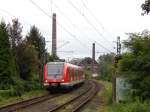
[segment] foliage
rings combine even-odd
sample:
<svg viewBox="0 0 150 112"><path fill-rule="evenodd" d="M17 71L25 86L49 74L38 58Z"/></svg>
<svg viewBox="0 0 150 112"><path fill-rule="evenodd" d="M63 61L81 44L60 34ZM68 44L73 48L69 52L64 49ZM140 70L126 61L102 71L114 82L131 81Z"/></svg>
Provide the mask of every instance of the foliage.
<svg viewBox="0 0 150 112"><path fill-rule="evenodd" d="M141 103L141 102L137 100L138 101L127 103L114 104L110 105L109 112L149 112L150 110L150 104L146 103Z"/></svg>
<svg viewBox="0 0 150 112"><path fill-rule="evenodd" d="M34 46L32 47L36 47L35 48L38 53L38 59L43 59L45 51L46 51L45 48L45 38L40 34L42 33L40 33L38 28L34 26L32 26L29 33L28 33L27 37L26 37L28 42L32 45Z"/></svg>
<svg viewBox="0 0 150 112"><path fill-rule="evenodd" d="M38 64L39 62L37 52L33 46L31 44L24 41L19 47L18 51L20 52L20 56L18 64L19 64L20 73L20 77L24 80L25 80L31 81L36 79L38 78L37 74L38 74L37 70L38 72Z"/></svg>
<svg viewBox="0 0 150 112"><path fill-rule="evenodd" d="M9 24L8 27L10 39L10 43L12 48L12 50L15 56L16 50L17 48L16 47L20 44L22 43L22 30L23 26L22 28L20 21L19 23L18 19L13 19L12 21L12 25Z"/></svg>
<svg viewBox="0 0 150 112"><path fill-rule="evenodd" d="M19 19L15 19L13 20L12 21L12 25L10 24L7 25L3 22L0 23L0 99L5 96L5 97L10 96L21 96L24 92L42 88L41 87L42 75L42 71L43 65L45 62L45 55L48 54L45 49L45 40L41 33L39 31L35 26L31 27L30 31L24 39L23 40L22 33L22 28L21 23L17 20Z"/></svg>
<svg viewBox="0 0 150 112"><path fill-rule="evenodd" d="M16 70L14 64L15 66L14 61L14 59L12 55L11 49L9 41L9 36L6 25L4 22L1 22L0 25L0 89L3 89L10 88L8 87L14 83L14 79L16 76Z"/></svg>
<svg viewBox="0 0 150 112"><path fill-rule="evenodd" d="M32 46L36 51L38 55L38 57L37 57L39 61L38 60L37 66L38 64L38 71L37 69L39 76L39 80L41 84L42 80L42 75L41 75L43 72L43 66L46 61L45 57L46 53L45 46L45 39L39 31L39 29L37 27L33 26L32 26L29 33L28 33L26 37L27 41L31 46L32 44Z"/></svg>
<svg viewBox="0 0 150 112"><path fill-rule="evenodd" d="M100 56L98 61L99 63L99 67L100 79L107 80L107 81L111 81L112 77L113 70L114 54L107 54L105 55L106 54Z"/></svg>
<svg viewBox="0 0 150 112"><path fill-rule="evenodd" d="M55 55L53 55L47 54L48 58L47 60L48 62L51 61L51 62L57 60L59 60L59 57Z"/></svg>
<svg viewBox="0 0 150 112"><path fill-rule="evenodd" d="M148 99L150 99L150 87L147 85L150 85L150 32L146 31L144 31L144 32L140 34L141 33L137 34L133 33L129 34L129 39L125 41L124 42L125 47L128 48L128 52L124 54L123 54L122 58L119 63L120 66L118 70L120 74L123 74L127 76L129 80L129 81L132 85L132 87L134 90L133 95L136 96L141 97L139 98L143 100Z"/></svg>
<svg viewBox="0 0 150 112"><path fill-rule="evenodd" d="M20 48L19 47L22 43L23 39L22 38L22 30L23 26L22 28L20 21L19 23L18 19L13 19L12 21L12 25L10 24L8 24L8 31L10 39L11 50L14 58L15 60L14 64L16 68L18 77L19 77L19 73L22 71L19 70L19 66L20 58L22 55L20 55L22 51L19 51Z"/></svg>
<svg viewBox="0 0 150 112"><path fill-rule="evenodd" d="M33 90L42 89L42 81L43 65L48 61L53 61L60 58L56 57L58 56L53 56L49 55L45 49L45 40L44 38L37 27L33 26L31 28L29 33L23 38L22 34L22 30L23 28L20 23L18 19L13 19L11 24L6 25L5 22L1 22L0 25L0 100L6 99L13 96L21 96L26 92L32 91Z"/></svg>
<svg viewBox="0 0 150 112"><path fill-rule="evenodd" d="M102 101L102 106L100 106L100 110L101 109L103 110L99 112L149 112L150 108L150 102L144 101L146 102L140 102L140 100L138 100L138 99L133 102L121 103L113 103L112 100L112 85L111 83L106 81L102 81L100 80L99 82L104 85L105 88L98 94L101 97Z"/></svg>
<svg viewBox="0 0 150 112"><path fill-rule="evenodd" d="M143 11L144 11L142 15L147 14L150 12L150 0L145 0L145 3L142 4L141 7Z"/></svg>

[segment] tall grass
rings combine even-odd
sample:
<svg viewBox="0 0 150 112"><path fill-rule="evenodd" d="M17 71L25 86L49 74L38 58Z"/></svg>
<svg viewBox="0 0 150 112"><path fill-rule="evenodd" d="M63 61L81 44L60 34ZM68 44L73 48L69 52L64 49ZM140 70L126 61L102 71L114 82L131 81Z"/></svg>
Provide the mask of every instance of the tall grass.
<svg viewBox="0 0 150 112"><path fill-rule="evenodd" d="M150 103L149 99L147 102L139 102L141 101L137 99L136 101L123 103L113 103L112 100L112 86L111 82L103 81L99 81L100 83L104 85L105 88L103 90L99 95L104 99L104 103L103 106L104 104L103 109L104 107L103 111L100 112L150 112Z"/></svg>
<svg viewBox="0 0 150 112"><path fill-rule="evenodd" d="M139 101L134 101L136 102L124 103L114 104L110 105L109 110L108 112L150 112L150 105L147 103L142 103Z"/></svg>

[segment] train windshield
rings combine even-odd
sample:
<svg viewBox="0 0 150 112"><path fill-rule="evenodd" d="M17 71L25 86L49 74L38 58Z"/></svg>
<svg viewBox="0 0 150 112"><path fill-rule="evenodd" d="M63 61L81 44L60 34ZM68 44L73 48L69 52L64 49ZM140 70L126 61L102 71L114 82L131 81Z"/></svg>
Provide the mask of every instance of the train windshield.
<svg viewBox="0 0 150 112"><path fill-rule="evenodd" d="M47 66L48 76L57 76L62 74L63 73L64 63L55 63L57 64L52 63L48 63Z"/></svg>

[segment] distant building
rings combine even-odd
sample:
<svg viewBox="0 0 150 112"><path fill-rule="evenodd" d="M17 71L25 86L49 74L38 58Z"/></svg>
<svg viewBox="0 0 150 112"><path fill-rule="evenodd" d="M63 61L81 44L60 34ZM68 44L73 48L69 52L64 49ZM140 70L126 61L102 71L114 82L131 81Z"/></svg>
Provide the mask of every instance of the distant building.
<svg viewBox="0 0 150 112"><path fill-rule="evenodd" d="M71 63L82 67L86 70L91 72L91 74L94 67L95 73L97 73L98 69L98 64L95 60L93 65L92 62L93 61L92 58L88 57L86 57L82 59L78 58L73 59L69 62ZM93 67L92 68L92 66L93 66Z"/></svg>

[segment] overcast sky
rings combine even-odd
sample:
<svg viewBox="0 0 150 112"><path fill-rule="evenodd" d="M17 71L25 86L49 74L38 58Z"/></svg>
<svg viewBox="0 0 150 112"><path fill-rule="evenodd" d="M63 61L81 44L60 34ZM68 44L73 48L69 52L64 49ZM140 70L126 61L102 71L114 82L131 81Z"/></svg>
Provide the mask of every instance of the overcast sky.
<svg viewBox="0 0 150 112"><path fill-rule="evenodd" d="M51 52L51 45L52 19L50 18L54 11L57 15L57 23L58 21L57 28L58 56L62 58L70 58L84 57L91 56L92 48L92 43L96 41L96 53L96 57L104 53L108 53L110 51L115 52L114 45L116 44L112 41L116 41L117 36L120 36L122 41L129 37L124 33L135 32L140 32L145 29L150 30L150 25L149 23L150 19L150 15L141 16L142 11L140 6L145 0L32 0L39 6L47 13L50 17L47 16L34 5L32 3L30 0L0 0L0 19L4 19L7 23L12 21L11 20L15 17L19 19L22 24L23 28L23 36L29 31L31 25L35 24L40 30L40 31L46 39L47 43L46 47L48 50L48 52ZM100 45L104 46L106 49L100 47ZM63 51L70 51L70 53L65 52Z"/></svg>

